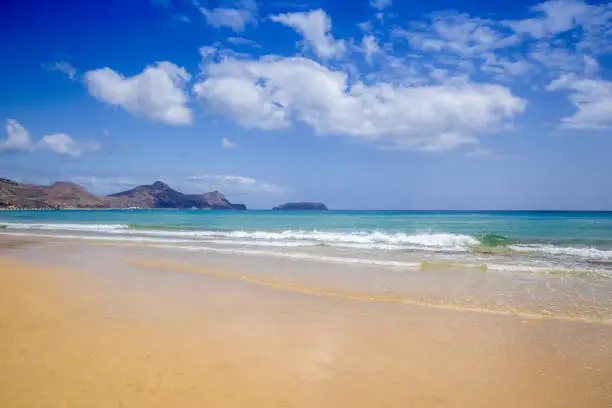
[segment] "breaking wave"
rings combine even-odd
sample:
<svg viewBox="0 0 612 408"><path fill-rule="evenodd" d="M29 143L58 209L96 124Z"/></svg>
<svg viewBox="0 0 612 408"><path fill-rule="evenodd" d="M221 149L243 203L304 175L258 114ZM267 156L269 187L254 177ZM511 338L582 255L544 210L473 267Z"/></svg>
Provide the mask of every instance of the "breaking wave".
<svg viewBox="0 0 612 408"><path fill-rule="evenodd" d="M270 231L258 230L214 230L188 225L97 224L49 223L1 223L0 228L5 231L33 232L38 231L55 231L60 234L73 233L80 233L91 236L113 236L118 240L124 239L131 240L138 239L144 243L148 239L162 240L171 244L186 244L195 243L223 245L274 247L280 248L313 247L328 247L372 251L425 251L429 252L470 253L489 255L521 255L570 257L581 260L612 260L612 251L594 247L566 246L543 243L522 243L517 240L495 233L484 234L477 236L443 232L419 232L411 233L376 230L372 231L339 231L297 230Z"/></svg>

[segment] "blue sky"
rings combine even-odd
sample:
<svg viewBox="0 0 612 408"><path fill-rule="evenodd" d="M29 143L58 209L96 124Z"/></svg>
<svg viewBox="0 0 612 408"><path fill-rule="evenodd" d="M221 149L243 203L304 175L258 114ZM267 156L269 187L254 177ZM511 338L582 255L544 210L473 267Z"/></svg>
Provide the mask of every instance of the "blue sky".
<svg viewBox="0 0 612 408"><path fill-rule="evenodd" d="M110 193L160 179L189 194L219 189L235 202L246 202L251 208L267 208L285 201L314 200L339 209L612 209L612 135L612 79L609 73L612 49L612 4L566 0L509 2L368 0L161 0L101 1L77 0L57 2L24 0L3 2L0 18L0 119L5 125L0 140L0 175L35 184L71 179L97 193Z"/></svg>

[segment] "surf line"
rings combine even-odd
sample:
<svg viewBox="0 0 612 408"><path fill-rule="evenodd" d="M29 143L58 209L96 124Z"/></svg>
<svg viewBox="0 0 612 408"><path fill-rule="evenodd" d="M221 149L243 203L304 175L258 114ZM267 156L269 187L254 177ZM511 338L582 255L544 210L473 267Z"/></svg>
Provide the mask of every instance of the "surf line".
<svg viewBox="0 0 612 408"><path fill-rule="evenodd" d="M201 269L184 265L155 261L124 258L119 261L129 265L146 268L155 269L171 270L239 280L255 285L302 294L353 301L380 303L388 303L408 305L454 311L484 313L518 317L531 320L549 320L586 323L591 324L612 325L612 319L601 319L586 317L579 317L559 315L553 315L498 309L489 309L431 302L399 296L387 296L346 293L330 290L312 288L275 281L262 279L242 274L216 270Z"/></svg>

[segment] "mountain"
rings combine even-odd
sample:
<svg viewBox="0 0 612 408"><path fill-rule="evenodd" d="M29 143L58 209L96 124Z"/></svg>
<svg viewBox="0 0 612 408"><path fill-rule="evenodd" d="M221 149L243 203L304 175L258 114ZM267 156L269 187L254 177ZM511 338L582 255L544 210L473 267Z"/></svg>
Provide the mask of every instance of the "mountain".
<svg viewBox="0 0 612 408"><path fill-rule="evenodd" d="M202 195L187 195L174 190L161 181L157 181L150 185L142 185L132 189L107 196L106 199L110 207L117 208L128 208L132 207L145 208L196 208L200 209L205 208L212 208L211 204L206 201Z"/></svg>
<svg viewBox="0 0 612 408"><path fill-rule="evenodd" d="M287 203L273 208L273 210L311 210L324 211L328 210L324 204L315 202L297 202L295 203Z"/></svg>
<svg viewBox="0 0 612 408"><path fill-rule="evenodd" d="M0 179L0 208L41 208L45 209L66 208L106 208L108 205L104 198L95 196L82 187L76 184L68 182L57 182L49 186L43 186L18 183L8 179Z"/></svg>
<svg viewBox="0 0 612 408"><path fill-rule="evenodd" d="M5 178L0 178L0 209L35 209L88 208L165 208L188 209L194 208L201 209L247 209L243 204L232 204L219 191L203 194L184 194L171 188L160 180L150 185L144 185L125 191L105 196L97 196L89 192L83 187L70 182L57 182L49 186L45 186L19 183Z"/></svg>
<svg viewBox="0 0 612 408"><path fill-rule="evenodd" d="M218 191L214 191L201 195L204 199L207 202L211 205L213 209L225 209L246 210L246 206L243 204L233 204L229 202L223 194Z"/></svg>

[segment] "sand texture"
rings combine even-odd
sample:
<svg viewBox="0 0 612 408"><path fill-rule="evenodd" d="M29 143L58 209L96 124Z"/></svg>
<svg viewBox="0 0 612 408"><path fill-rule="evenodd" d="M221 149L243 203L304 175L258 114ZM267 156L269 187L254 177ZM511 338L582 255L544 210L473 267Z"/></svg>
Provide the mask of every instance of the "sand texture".
<svg viewBox="0 0 612 408"><path fill-rule="evenodd" d="M240 272L204 274L126 263L121 258L83 259L80 269L36 262L35 249L4 248L0 256L0 408L97 407L256 407L394 407L601 408L612 406L612 326L548 320L527 320L520 317L441 309L327 296L268 287L231 277Z"/></svg>

